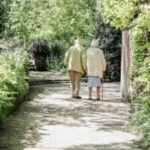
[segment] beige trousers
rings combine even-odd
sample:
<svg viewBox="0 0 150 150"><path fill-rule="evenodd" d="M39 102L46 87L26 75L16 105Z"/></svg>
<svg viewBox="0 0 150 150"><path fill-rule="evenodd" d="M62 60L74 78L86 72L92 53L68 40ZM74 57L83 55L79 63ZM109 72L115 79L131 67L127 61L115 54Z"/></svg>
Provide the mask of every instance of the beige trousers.
<svg viewBox="0 0 150 150"><path fill-rule="evenodd" d="M80 84L82 77L82 73L74 71L68 71L71 84L72 94L72 96L79 96L80 88Z"/></svg>

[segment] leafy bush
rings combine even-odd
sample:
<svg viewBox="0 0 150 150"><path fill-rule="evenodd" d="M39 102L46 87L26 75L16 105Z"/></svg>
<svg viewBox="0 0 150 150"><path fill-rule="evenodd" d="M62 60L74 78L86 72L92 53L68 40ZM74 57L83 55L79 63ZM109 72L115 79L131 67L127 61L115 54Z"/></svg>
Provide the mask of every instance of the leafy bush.
<svg viewBox="0 0 150 150"><path fill-rule="evenodd" d="M101 13L103 19L105 23L108 23L113 26L117 28L123 29L130 30L131 41L131 45L132 51L130 68L129 72L131 73L130 76L132 78L128 78L129 82L126 84L130 83L133 88L132 97L132 103L135 104L135 114L133 117L134 122L143 134L143 146L148 148L149 150L150 144L150 118L149 120L150 112L150 83L149 85L150 79L150 28L149 23L150 25L150 20L149 1L145 0L146 1L128 0L123 0L119 1L113 0L98 0L98 8Z"/></svg>
<svg viewBox="0 0 150 150"><path fill-rule="evenodd" d="M53 1L47 0L36 1L34 0L13 0L10 4L10 8L8 14L8 21L6 24L6 28L7 26L6 32L8 36L16 36L20 37L23 41L27 41L27 42L36 35L40 35L44 37L47 35L53 36L60 40L62 39L66 39L68 41L72 36L81 35L82 37L86 37L93 30L95 23L92 13L93 6L96 2L93 0L77 0L79 1L73 0L69 0L71 1L65 0L62 1L58 0Z"/></svg>
<svg viewBox="0 0 150 150"><path fill-rule="evenodd" d="M49 43L50 50L48 60L48 69L51 70L61 71L63 72L65 67L64 66L63 62L64 56L64 54L68 47L68 43L67 43L64 41L63 40L59 41L56 39L54 40L50 40Z"/></svg>
<svg viewBox="0 0 150 150"><path fill-rule="evenodd" d="M63 69L64 69L63 60L64 55L66 48L67 50L68 45L66 41L60 40L60 41L54 38L54 39L48 37L42 38L44 37L38 37L31 41L27 49L32 54L32 58L34 59L36 69L40 71L49 70L55 70L59 71Z"/></svg>
<svg viewBox="0 0 150 150"><path fill-rule="evenodd" d="M28 51L32 54L32 58L33 58L35 62L35 66L36 70L41 71L45 71L47 68L47 59L50 49L48 45L48 43L45 39L37 38L39 39L35 39L31 41L28 47Z"/></svg>
<svg viewBox="0 0 150 150"><path fill-rule="evenodd" d="M25 95L27 91L27 87L28 87L26 80L26 71L25 64L26 66L28 61L27 57L27 53L21 50L17 51L5 51L1 52L0 57L0 122L4 121L5 117L6 117L10 110L17 102L16 103L16 98L18 98L18 96ZM17 99L18 101L22 99Z"/></svg>
<svg viewBox="0 0 150 150"><path fill-rule="evenodd" d="M106 58L107 64L107 68L105 74L105 80L110 81L120 81L120 77L121 59L121 31L111 27L109 25L102 23L99 26L99 30L98 28L97 33L100 34L96 36L100 39L100 45L102 49L104 52Z"/></svg>
<svg viewBox="0 0 150 150"><path fill-rule="evenodd" d="M150 58L149 60L150 55L149 50L150 52L150 41L149 36L148 38L149 33L148 29L137 28L132 32L133 42L133 51L134 49L133 55L132 70L131 74L132 84L134 88L135 91L133 96L133 103L136 103L135 113L133 116L133 121L140 131L142 131L143 135L143 137L142 146L147 148L150 147L150 117L149 119L150 113L150 83L149 85L150 77Z"/></svg>

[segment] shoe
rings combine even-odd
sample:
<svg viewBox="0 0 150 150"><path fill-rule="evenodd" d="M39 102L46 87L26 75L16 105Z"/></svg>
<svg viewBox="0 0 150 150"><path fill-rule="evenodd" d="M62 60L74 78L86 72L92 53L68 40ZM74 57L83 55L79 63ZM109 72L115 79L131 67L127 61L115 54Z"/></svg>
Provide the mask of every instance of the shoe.
<svg viewBox="0 0 150 150"><path fill-rule="evenodd" d="M82 97L80 96L74 96L75 99L82 99Z"/></svg>
<svg viewBox="0 0 150 150"><path fill-rule="evenodd" d="M88 100L92 100L91 96L90 98L89 96Z"/></svg>
<svg viewBox="0 0 150 150"><path fill-rule="evenodd" d="M98 98L95 99L97 100L101 100L99 96Z"/></svg>

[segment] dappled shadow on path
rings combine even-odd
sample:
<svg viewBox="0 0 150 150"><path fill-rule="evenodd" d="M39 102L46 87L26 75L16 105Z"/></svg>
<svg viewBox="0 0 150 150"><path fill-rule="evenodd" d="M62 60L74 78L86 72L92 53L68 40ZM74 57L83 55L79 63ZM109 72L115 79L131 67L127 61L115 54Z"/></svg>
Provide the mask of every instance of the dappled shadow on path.
<svg viewBox="0 0 150 150"><path fill-rule="evenodd" d="M132 143L128 142L130 143L126 143L126 142L124 143L120 143L106 144L102 145L94 144L88 144L76 146L73 146L69 148L66 148L66 150L71 150L69 149L76 150L139 150L136 148L137 149L133 148Z"/></svg>
<svg viewBox="0 0 150 150"><path fill-rule="evenodd" d="M136 135L132 134L128 126L128 121L130 116L129 109L129 104L121 102L119 91L119 84L104 84L104 101L91 101L87 100L87 90L86 85L83 86L81 92L84 99L78 100L70 98L69 84L65 84L61 83L61 84L44 85L34 86L31 88L30 97L30 101L24 103L22 106L9 120L5 130L0 138L1 143L0 144L0 148L6 146L7 146L7 149L14 150L28 150L37 149L42 150L49 149L77 149L82 150L86 149L91 150L98 149L103 150L123 150L127 149L138 150L136 146L132 142L137 139ZM4 134L8 135L9 137L5 136Z"/></svg>

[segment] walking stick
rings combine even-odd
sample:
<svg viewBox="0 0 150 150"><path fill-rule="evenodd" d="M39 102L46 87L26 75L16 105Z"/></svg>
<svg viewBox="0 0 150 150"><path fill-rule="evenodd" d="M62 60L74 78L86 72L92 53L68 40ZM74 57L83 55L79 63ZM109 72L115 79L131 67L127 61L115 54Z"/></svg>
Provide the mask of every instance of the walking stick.
<svg viewBox="0 0 150 150"><path fill-rule="evenodd" d="M103 100L103 77L101 80L101 90L102 102Z"/></svg>

